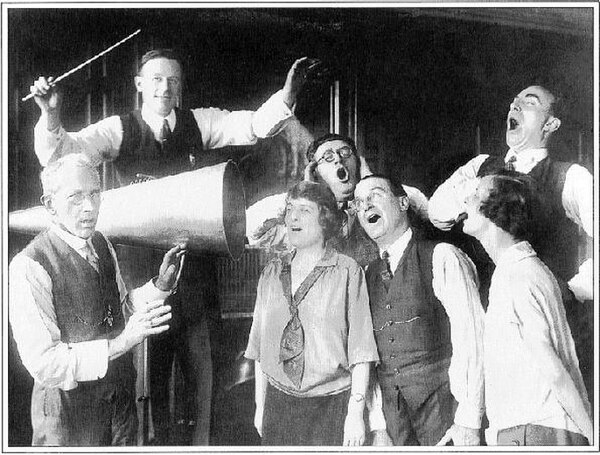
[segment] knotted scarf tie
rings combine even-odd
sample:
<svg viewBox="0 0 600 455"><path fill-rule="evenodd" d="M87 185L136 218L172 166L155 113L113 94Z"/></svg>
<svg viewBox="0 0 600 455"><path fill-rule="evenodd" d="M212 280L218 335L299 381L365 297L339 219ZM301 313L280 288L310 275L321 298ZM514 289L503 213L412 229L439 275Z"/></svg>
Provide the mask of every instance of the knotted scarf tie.
<svg viewBox="0 0 600 455"><path fill-rule="evenodd" d="M303 326L298 314L298 307L308 292L327 267L321 266L316 266L304 280L293 296L291 293L291 266L289 262L283 265L280 277L284 295L288 303L291 317L285 328L284 328L280 344L280 351L279 362L283 364L283 369L285 373L290 379L296 388L300 388L304 372L305 363L304 348L305 339Z"/></svg>

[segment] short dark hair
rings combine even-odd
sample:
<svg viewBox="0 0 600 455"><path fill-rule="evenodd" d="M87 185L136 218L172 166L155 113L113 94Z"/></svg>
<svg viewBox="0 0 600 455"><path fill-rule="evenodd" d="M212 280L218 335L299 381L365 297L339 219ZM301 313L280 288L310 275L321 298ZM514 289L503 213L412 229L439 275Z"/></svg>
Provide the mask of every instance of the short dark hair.
<svg viewBox="0 0 600 455"><path fill-rule="evenodd" d="M394 196L399 197L407 196L407 194L402 185L402 184L396 182L397 179L393 179L387 175L374 173L363 177L360 181L363 181L374 178L378 178L387 181L389 185Z"/></svg>
<svg viewBox="0 0 600 455"><path fill-rule="evenodd" d="M481 201L479 209L482 214L496 225L518 240L533 240L536 236L537 223L541 221L540 217L543 212L542 202L539 197L534 179L530 176L512 171L501 171L500 173L487 176L492 180L492 187L486 200Z"/></svg>
<svg viewBox="0 0 600 455"><path fill-rule="evenodd" d="M317 149L323 144L330 141L339 140L344 142L349 145L353 152L357 157L357 150L355 142L349 137L333 133L329 133L318 138L311 144L307 150L306 155L308 161L312 161Z"/></svg>
<svg viewBox="0 0 600 455"><path fill-rule="evenodd" d="M328 240L338 234L342 225L342 212L338 207L334 194L328 186L324 184L305 181L301 181L290 188L286 197L286 203L290 200L303 198L316 203L319 210L319 223L323 230L325 240Z"/></svg>
<svg viewBox="0 0 600 455"><path fill-rule="evenodd" d="M179 56L175 50L168 48L161 48L157 49L154 49L147 52L142 56L140 63L138 74L140 74L145 64L151 60L159 58L163 58L177 61L181 69L183 68L181 60Z"/></svg>

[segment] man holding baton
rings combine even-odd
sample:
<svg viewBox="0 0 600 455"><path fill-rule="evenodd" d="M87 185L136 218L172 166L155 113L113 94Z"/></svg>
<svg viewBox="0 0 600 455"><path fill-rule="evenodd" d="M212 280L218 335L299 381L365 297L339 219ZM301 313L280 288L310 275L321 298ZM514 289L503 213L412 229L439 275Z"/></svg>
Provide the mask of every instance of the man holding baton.
<svg viewBox="0 0 600 455"><path fill-rule="evenodd" d="M151 50L142 57L135 85L143 100L142 109L119 116L108 117L75 133L67 133L61 125L60 115L61 97L53 87L50 78L40 77L31 88L42 114L35 128L35 148L39 161L43 166L63 155L71 153L83 153L95 163L113 161L119 184L124 185L150 176L160 177L194 169L203 150L233 145L251 145L259 138L274 136L283 129L292 117L297 95L318 61L304 57L296 61L288 73L283 89L277 92L255 111L228 111L214 108L178 109L183 74L180 61L172 49ZM185 380L186 396L190 402L190 423L193 428L192 445L207 445L209 440L212 381L212 365L207 313L214 298L212 268L210 262L190 255L182 274L178 292L169 302L173 307L172 331L153 340L150 346L150 380L156 444L165 445L174 443L169 433L169 402L168 385L173 357L177 351ZM139 275L142 263L156 264L158 257L139 257L147 252L128 252L132 274Z"/></svg>

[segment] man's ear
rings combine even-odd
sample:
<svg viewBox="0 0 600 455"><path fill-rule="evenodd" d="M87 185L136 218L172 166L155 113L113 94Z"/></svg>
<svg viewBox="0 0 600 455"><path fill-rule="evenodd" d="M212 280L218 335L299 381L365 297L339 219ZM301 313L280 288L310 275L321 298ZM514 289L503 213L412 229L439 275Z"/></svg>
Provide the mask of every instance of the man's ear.
<svg viewBox="0 0 600 455"><path fill-rule="evenodd" d="M398 198L399 203L402 211L406 211L408 210L410 206L410 202L408 196L402 196Z"/></svg>
<svg viewBox="0 0 600 455"><path fill-rule="evenodd" d="M44 195L40 197L40 200L42 204L51 215L55 215L56 213L56 209L55 209L53 204L52 197L49 195Z"/></svg>
<svg viewBox="0 0 600 455"><path fill-rule="evenodd" d="M561 124L561 120L555 117L551 116L550 116L544 125L543 130L545 132L548 134L552 133L559 129L559 128Z"/></svg>
<svg viewBox="0 0 600 455"><path fill-rule="evenodd" d="M137 92L141 93L142 91L142 84L143 80L141 76L135 76L134 79L135 85Z"/></svg>

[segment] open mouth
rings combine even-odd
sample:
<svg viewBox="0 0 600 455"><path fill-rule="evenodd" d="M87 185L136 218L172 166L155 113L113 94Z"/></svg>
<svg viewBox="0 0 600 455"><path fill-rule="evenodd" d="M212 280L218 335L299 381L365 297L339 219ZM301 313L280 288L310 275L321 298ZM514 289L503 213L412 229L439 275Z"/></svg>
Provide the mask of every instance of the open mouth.
<svg viewBox="0 0 600 455"><path fill-rule="evenodd" d="M349 178L348 172L345 167L339 167L337 170L337 177L338 177L340 181L344 183L348 181L348 176Z"/></svg>
<svg viewBox="0 0 600 455"><path fill-rule="evenodd" d="M296 232L300 232L302 229L299 227L291 227L291 231Z"/></svg>
<svg viewBox="0 0 600 455"><path fill-rule="evenodd" d="M508 125L510 131L515 130L519 125L519 121L514 118L509 118Z"/></svg>
<svg viewBox="0 0 600 455"><path fill-rule="evenodd" d="M381 217L380 215L376 214L372 214L367 217L367 222L371 224L377 223Z"/></svg>

